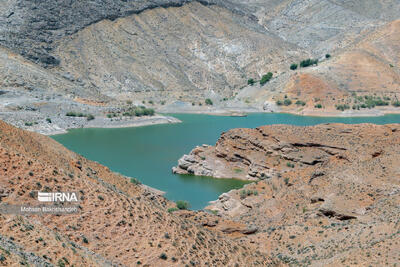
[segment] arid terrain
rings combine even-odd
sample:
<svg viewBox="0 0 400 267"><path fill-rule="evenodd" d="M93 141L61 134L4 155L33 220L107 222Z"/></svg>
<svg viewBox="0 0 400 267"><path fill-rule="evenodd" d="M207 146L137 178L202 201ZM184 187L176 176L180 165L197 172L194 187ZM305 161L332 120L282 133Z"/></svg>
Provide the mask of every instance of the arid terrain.
<svg viewBox="0 0 400 267"><path fill-rule="evenodd" d="M41 266L61 265L90 266L182 266L186 265L211 266L264 266L268 265L317 266L395 266L400 260L400 220L399 215L400 173L397 162L399 156L400 126L396 124L380 126L369 124L354 125L332 124L304 127L278 125L261 127L256 129L234 129L223 134L215 146L203 146L194 149L185 164L180 160L180 170L208 170L210 175L222 178L233 177L256 180L243 188L223 194L206 208L213 212L174 210L175 204L168 201L155 190L139 184L129 178L112 172L107 168L69 151L48 137L22 130L1 122L0 127L0 159L2 171L0 177L0 206L16 204L38 204L33 191L78 191L80 195L79 212L71 215L24 215L2 214L0 218L0 262L8 267L26 264Z"/></svg>
<svg viewBox="0 0 400 267"><path fill-rule="evenodd" d="M240 242L235 238L252 232L245 224L237 223L203 212L182 211L168 212L175 205L147 187L133 183L128 178L112 172L106 167L90 161L68 150L50 138L15 128L0 121L0 205L25 204L37 205L38 201L32 192L40 191L49 192L80 192L79 213L68 215L22 215L0 214L0 265L5 266L20 266L29 264L31 266L106 266L219 266L272 265L279 261L270 259L248 242Z"/></svg>
<svg viewBox="0 0 400 267"><path fill-rule="evenodd" d="M206 0L70 0L36 1L3 0L0 6L0 211L16 204L38 205L36 193L73 191L79 194L78 212L67 215L0 214L0 265L9 266L346 266L399 266L400 260L400 128L398 124L383 125L363 124L358 125L328 124L306 127L277 125L248 129L233 129L223 133L216 144L198 146L179 160L174 173L252 181L242 189L224 193L203 211L190 211L166 199L160 191L141 184L136 179L118 174L67 149L45 135L63 133L72 128L94 127L99 128L130 127L164 123L180 123L169 113L200 113L241 116L249 112L278 112L317 116L377 116L400 112L400 0Z"/></svg>
<svg viewBox="0 0 400 267"><path fill-rule="evenodd" d="M260 251L293 266L396 266L400 261L400 219L399 215L400 191L400 171L398 162L400 154L400 126L396 124L380 126L369 124L354 125L334 124L327 124L311 127L301 127L278 125L261 127L254 129L234 129L222 134L216 145L198 147L180 160L175 172L200 174L223 178L233 178L257 180L239 190L233 190L220 196L219 199L206 208L226 219L231 219L258 228L258 232L245 238L258 245Z"/></svg>
<svg viewBox="0 0 400 267"><path fill-rule="evenodd" d="M88 3L62 0L40 3L18 0L6 0L0 9L0 118L18 127L47 134L57 133L69 128L129 125L171 122L171 117L152 121L123 114L131 107L143 106L165 113L183 112L202 113L259 112L286 112L307 115L330 116L374 116L400 112L399 27L400 2L396 0L380 1L312 1L289 0L246 1L236 0L189 1L175 0L139 1L92 1ZM78 117L67 117L68 112L95 117L89 121ZM299 63L308 59L313 60L311 65ZM269 72L273 76L260 83ZM297 69L291 69L292 64L297 64Z"/></svg>

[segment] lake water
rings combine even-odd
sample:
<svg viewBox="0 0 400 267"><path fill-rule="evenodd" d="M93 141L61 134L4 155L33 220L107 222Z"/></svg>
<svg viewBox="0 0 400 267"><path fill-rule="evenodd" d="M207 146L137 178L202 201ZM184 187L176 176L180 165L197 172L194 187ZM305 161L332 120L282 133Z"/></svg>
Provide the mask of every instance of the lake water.
<svg viewBox="0 0 400 267"><path fill-rule="evenodd" d="M381 117L365 117L349 118L327 117L308 117L285 114L251 114L247 117L228 117L192 114L173 114L184 123L159 125L131 128L107 129L73 129L66 134L51 136L56 140L68 148L90 159L98 162L108 167L112 170L128 176L138 178L142 183L166 192L166 197L171 200L187 200L191 205L191 209L203 209L209 201L217 199L219 195L232 189L242 187L245 182L231 179L215 179L211 178L172 174L171 168L177 164L177 160L184 154L188 153L197 145L207 144L214 145L221 133L230 129L242 127L252 128L264 125L276 124L309 125L332 122L338 122L350 124L355 124L368 122L377 124L400 123L400 115L388 115Z"/></svg>

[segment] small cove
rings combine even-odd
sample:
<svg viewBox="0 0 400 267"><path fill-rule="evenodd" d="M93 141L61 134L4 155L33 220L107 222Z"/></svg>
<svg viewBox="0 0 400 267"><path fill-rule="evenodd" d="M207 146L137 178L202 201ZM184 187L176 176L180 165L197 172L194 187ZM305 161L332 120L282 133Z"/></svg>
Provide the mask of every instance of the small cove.
<svg viewBox="0 0 400 267"><path fill-rule="evenodd" d="M177 164L177 160L184 154L188 153L197 145L207 144L214 145L221 133L233 128L252 128L264 125L279 124L304 125L312 125L335 122L348 124L369 123L381 124L400 123L400 114L378 117L310 117L287 114L267 113L259 114L250 114L246 117L230 117L199 114L175 114L171 115L183 121L178 124L165 124L131 128L100 129L102 128L73 129L65 134L55 135L51 137L71 150L100 163L121 174L136 178L144 184L166 192L165 196L171 200L187 200L191 205L191 209L203 209L209 201L217 199L219 195L232 189L240 188L247 182L231 179L216 179L205 177L174 175L170 169Z"/></svg>

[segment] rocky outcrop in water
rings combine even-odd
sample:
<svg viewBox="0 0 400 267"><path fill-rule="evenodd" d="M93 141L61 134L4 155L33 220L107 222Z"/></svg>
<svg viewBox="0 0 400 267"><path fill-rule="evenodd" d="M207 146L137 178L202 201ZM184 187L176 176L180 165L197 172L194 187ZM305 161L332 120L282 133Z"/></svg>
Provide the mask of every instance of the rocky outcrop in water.
<svg viewBox="0 0 400 267"><path fill-rule="evenodd" d="M279 130L281 134L275 132L275 128L267 127L262 127L254 129L234 129L222 134L215 146L211 146L203 145L192 150L189 155L184 155L178 162L178 166L173 168L174 173L210 176L218 178L236 178L246 180L250 180L267 179L277 174L283 170L289 170L295 167L319 166L327 162L332 156L337 157L344 157L349 147L336 143L337 139L332 140L320 135L318 130L307 129L304 134L296 139L296 136L289 134L298 130L296 127L282 126ZM281 129L287 129L286 133Z"/></svg>
<svg viewBox="0 0 400 267"><path fill-rule="evenodd" d="M357 125L333 124L303 127L281 125L265 126L254 129L234 129L222 134L215 146L204 146L195 148L188 156L183 157L175 171L182 173L201 172L206 165L208 172L221 178L257 179L241 189L222 194L218 200L211 202L207 208L223 218L228 218L256 227L258 231L247 238L259 245L259 249L266 252L272 257L277 257L287 264L296 266L391 265L396 263L400 247L399 233L400 229L399 203L400 199L400 170L397 163L400 158L400 124L382 125L363 124Z"/></svg>

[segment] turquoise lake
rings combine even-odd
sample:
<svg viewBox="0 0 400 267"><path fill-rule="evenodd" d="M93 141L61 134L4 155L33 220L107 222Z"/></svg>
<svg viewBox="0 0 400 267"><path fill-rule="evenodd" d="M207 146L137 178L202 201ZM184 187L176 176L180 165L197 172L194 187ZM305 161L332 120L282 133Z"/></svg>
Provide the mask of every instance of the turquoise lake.
<svg viewBox="0 0 400 267"><path fill-rule="evenodd" d="M357 117L353 118L325 117L308 117L285 114L271 114L251 114L247 117L229 117L193 114L174 114L173 116L181 120L181 124L172 124L156 125L132 128L104 129L73 129L66 134L51 136L56 140L68 148L90 159L105 165L114 171L138 179L144 184L166 192L166 197L171 200L187 200L191 205L191 209L203 209L209 201L217 199L219 195L232 189L242 187L245 183L241 181L230 179L215 179L211 178L172 174L171 168L177 164L177 160L184 154L188 153L197 145L207 144L214 145L221 133L230 129L242 127L252 128L264 125L279 124L304 125L312 125L331 122L337 122L349 124L368 123L382 124L395 123L400 123L400 115L388 115L381 117Z"/></svg>

